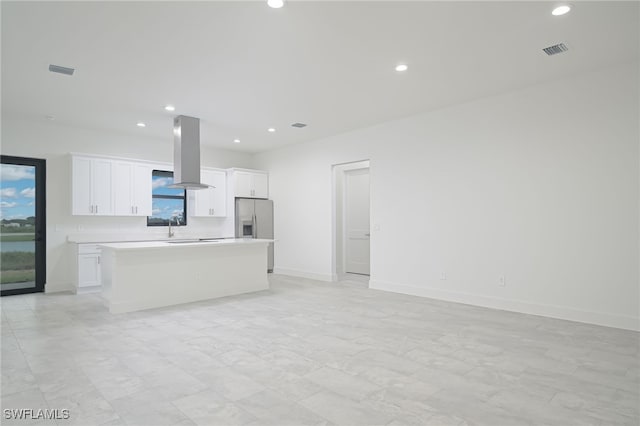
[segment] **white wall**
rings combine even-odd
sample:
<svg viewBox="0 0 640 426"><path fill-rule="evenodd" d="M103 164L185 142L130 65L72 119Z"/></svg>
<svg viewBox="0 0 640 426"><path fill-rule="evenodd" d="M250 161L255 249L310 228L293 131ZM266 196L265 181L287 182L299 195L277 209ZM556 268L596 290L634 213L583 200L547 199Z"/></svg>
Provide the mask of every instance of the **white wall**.
<svg viewBox="0 0 640 426"><path fill-rule="evenodd" d="M46 291L71 290L74 280L74 248L66 242L69 235L88 239L119 236L158 236L166 234L166 228L148 228L144 217L71 216L71 172L69 152L111 156L154 161L173 164L173 141L171 133L166 139L159 139L64 126L45 121L37 122L10 116L3 116L1 153L7 155L47 159L47 276ZM206 167L247 167L251 165L251 155L201 146L201 166ZM223 236L224 219L208 218L189 218L187 227L175 228L177 236L204 234L215 236Z"/></svg>
<svg viewBox="0 0 640 426"><path fill-rule="evenodd" d="M275 206L276 270L330 280L332 276L332 165L369 158L371 162L372 237L371 242L371 287L382 289L638 330L639 316L639 110L638 63L581 75L304 144L295 145L255 156L255 167L270 171L270 194ZM499 286L500 276L506 277L506 287Z"/></svg>

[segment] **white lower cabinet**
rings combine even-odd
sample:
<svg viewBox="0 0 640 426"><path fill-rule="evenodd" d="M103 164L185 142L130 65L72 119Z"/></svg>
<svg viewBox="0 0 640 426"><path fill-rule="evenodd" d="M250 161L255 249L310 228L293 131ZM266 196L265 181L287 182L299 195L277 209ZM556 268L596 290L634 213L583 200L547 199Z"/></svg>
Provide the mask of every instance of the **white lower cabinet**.
<svg viewBox="0 0 640 426"><path fill-rule="evenodd" d="M77 244L77 272L76 293L96 292L101 290L101 255L99 246L95 244Z"/></svg>

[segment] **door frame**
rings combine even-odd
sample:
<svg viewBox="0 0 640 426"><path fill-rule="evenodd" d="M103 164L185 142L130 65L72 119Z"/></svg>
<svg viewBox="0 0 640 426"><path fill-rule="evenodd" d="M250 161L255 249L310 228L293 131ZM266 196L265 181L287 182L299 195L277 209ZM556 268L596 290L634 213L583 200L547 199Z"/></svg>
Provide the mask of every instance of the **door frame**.
<svg viewBox="0 0 640 426"><path fill-rule="evenodd" d="M34 287L18 289L0 290L0 296L5 296L41 292L45 292L46 274L46 172L46 160L34 158L0 155L0 163L35 167L35 187L36 191L35 200L35 254L35 283Z"/></svg>
<svg viewBox="0 0 640 426"><path fill-rule="evenodd" d="M367 189L369 192L369 200L370 198L370 171L369 167L360 167L356 168L346 168L343 172L343 193L342 230L343 258L342 263L344 267L344 273L366 276L370 276L370 271L368 274L357 272L347 271L349 262L349 229L348 225L349 203L349 198L351 193L349 182L349 176L357 172L366 173L369 182ZM369 222L371 221L370 204L370 199L367 207L367 211L369 218ZM370 237L368 243L370 253ZM369 259L369 271L370 269L370 257ZM369 233L370 231L371 225L369 224Z"/></svg>
<svg viewBox="0 0 640 426"><path fill-rule="evenodd" d="M346 171L367 168L371 177L371 161L367 159L342 163L332 164L332 265L332 281L338 281L344 278L345 274L345 248L344 229L345 211L344 207L345 201L345 179L344 175ZM371 215L372 211L370 206L369 214L371 222ZM369 190L371 197L371 179Z"/></svg>

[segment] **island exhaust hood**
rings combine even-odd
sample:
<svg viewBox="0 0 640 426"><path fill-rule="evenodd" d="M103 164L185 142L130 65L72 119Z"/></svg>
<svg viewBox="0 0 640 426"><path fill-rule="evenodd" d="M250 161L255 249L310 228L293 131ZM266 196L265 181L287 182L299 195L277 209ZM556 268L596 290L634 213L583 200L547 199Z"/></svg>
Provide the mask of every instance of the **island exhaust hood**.
<svg viewBox="0 0 640 426"><path fill-rule="evenodd" d="M171 188L183 188L189 190L196 190L208 188L212 186L200 183L200 120L197 118L181 115L174 118L174 184L170 185Z"/></svg>

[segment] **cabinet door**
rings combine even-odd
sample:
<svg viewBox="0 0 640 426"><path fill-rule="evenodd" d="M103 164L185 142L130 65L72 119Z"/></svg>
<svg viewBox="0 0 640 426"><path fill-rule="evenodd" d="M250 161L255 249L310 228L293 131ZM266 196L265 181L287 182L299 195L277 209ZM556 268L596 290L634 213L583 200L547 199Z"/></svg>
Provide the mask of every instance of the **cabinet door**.
<svg viewBox="0 0 640 426"><path fill-rule="evenodd" d="M134 214L137 216L152 216L152 167L144 164L133 164L132 195L132 201Z"/></svg>
<svg viewBox="0 0 640 426"><path fill-rule="evenodd" d="M209 217L214 216L226 216L226 176L225 172L201 170L201 182L213 187L201 190L191 191L189 196L190 204L190 210L189 214L192 216Z"/></svg>
<svg viewBox="0 0 640 426"><path fill-rule="evenodd" d="M72 215L92 215L94 210L91 195L92 191L91 178L91 159L78 157L74 157L72 161Z"/></svg>
<svg viewBox="0 0 640 426"><path fill-rule="evenodd" d="M94 214L99 215L113 215L112 172L112 161L96 159L97 160L92 160L92 197L95 208Z"/></svg>
<svg viewBox="0 0 640 426"><path fill-rule="evenodd" d="M212 216L219 217L226 217L226 173L215 171L211 173L209 184L215 186L215 188L210 188L211 194L211 202Z"/></svg>
<svg viewBox="0 0 640 426"><path fill-rule="evenodd" d="M217 188L212 188L217 186L214 171L201 170L201 182L208 185L213 186L196 192L197 196L198 214L201 216L211 217L214 213L214 205L213 207L214 193Z"/></svg>
<svg viewBox="0 0 640 426"><path fill-rule="evenodd" d="M118 216L130 216L135 214L132 201L132 194L133 164L118 162L114 164L113 192L114 196L114 214Z"/></svg>
<svg viewBox="0 0 640 426"><path fill-rule="evenodd" d="M211 197L210 193L212 188L208 188L206 189L194 190L188 191L188 216L205 217L209 217L211 213L210 201ZM209 184L208 179L208 172L204 170L201 170L201 182L204 184Z"/></svg>
<svg viewBox="0 0 640 426"><path fill-rule="evenodd" d="M258 198L268 198L268 175L261 173L254 173L253 176L253 197Z"/></svg>
<svg viewBox="0 0 640 426"><path fill-rule="evenodd" d="M211 188L205 189L189 191L189 203L188 212L189 216L205 217L209 217L211 213L210 206L210 194Z"/></svg>
<svg viewBox="0 0 640 426"><path fill-rule="evenodd" d="M78 256L78 287L96 286L101 285L101 279L100 254L83 254Z"/></svg>
<svg viewBox="0 0 640 426"><path fill-rule="evenodd" d="M245 197L249 198L253 197L253 192L252 173L238 171L234 173L235 185L235 197Z"/></svg>

